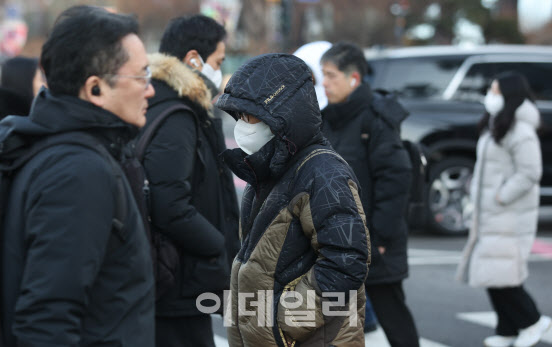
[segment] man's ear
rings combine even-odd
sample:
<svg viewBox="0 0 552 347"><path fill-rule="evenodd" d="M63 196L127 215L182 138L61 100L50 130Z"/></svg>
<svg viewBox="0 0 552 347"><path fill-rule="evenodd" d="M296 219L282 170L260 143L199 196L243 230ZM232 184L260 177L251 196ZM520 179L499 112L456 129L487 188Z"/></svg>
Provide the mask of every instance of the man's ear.
<svg viewBox="0 0 552 347"><path fill-rule="evenodd" d="M105 92L108 86L106 82L102 79L97 76L89 76L84 84L81 88L79 92L79 98L87 101L99 107L103 107L105 104L106 96Z"/></svg>
<svg viewBox="0 0 552 347"><path fill-rule="evenodd" d="M193 50L188 51L182 61L193 69L200 70L202 70L202 65L199 53L195 50L191 49Z"/></svg>
<svg viewBox="0 0 552 347"><path fill-rule="evenodd" d="M355 71L354 70L351 74L351 87L355 87L354 88L358 87L361 83L361 77L359 72Z"/></svg>

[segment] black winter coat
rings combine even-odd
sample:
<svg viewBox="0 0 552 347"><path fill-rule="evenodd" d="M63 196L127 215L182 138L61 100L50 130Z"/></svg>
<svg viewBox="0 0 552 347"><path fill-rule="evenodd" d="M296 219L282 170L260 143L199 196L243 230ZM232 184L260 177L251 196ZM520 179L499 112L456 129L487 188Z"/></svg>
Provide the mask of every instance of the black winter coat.
<svg viewBox="0 0 552 347"><path fill-rule="evenodd" d="M321 119L310 70L298 57L282 54L270 54L254 58L235 72L216 105L236 118L239 111L254 115L270 127L275 137L254 154L247 155L240 148L224 152L225 160L236 175L248 182L242 202L241 219L242 247L232 266L232 312L228 314L233 323L228 332L230 346L329 346L364 346L364 334L362 330L365 300L364 285L369 259L369 242L355 176L349 165L332 150L320 131ZM345 317L336 317L322 312L321 303L329 300L326 294L343 294L341 303L351 299L359 310L350 314L358 318L357 324L344 323ZM252 295L261 307L271 309L273 326L258 325L259 311L253 318L238 313L238 294ZM293 319L294 310L287 310L278 302L285 291L294 291L302 295L303 303L297 310L312 313L311 326L292 324L285 317ZM308 293L314 294L315 308L307 303ZM350 291L357 293L356 297L349 297ZM259 293L267 293L262 298Z"/></svg>
<svg viewBox="0 0 552 347"><path fill-rule="evenodd" d="M91 149L76 145L68 144L51 147L36 155L14 177L5 219L2 251L2 300L4 332L23 346L91 346L106 345L151 347L154 343L154 284L150 250L142 222L129 186L121 170L128 210L123 229L113 228L119 184L113 170L114 166L102 155ZM46 90L41 90L29 117L7 117L0 124L0 160L4 161L18 154L22 147L42 137L68 131L82 131L94 136L116 159L120 157L123 145L137 133L137 129L126 124L113 114L78 98L67 96L54 97Z"/></svg>
<svg viewBox="0 0 552 347"><path fill-rule="evenodd" d="M366 283L371 284L396 282L408 277L407 252L407 244L408 228L406 222L406 216L412 173L411 163L407 152L403 147L400 137L400 123L407 114L386 115L385 120L373 112L371 105L374 100L368 84L362 84L350 96L347 101L337 104L330 104L322 112L323 122L323 131L335 150L350 164L359 180L362 190L362 200L372 243L372 261ZM383 255L379 253L378 246L383 246L386 250Z"/></svg>
<svg viewBox="0 0 552 347"><path fill-rule="evenodd" d="M219 156L225 149L221 120L210 117L212 106L209 93L201 77L175 58L160 54L150 55L150 62L156 94L149 102L146 127L168 107L178 103L185 104L194 110L195 115L188 111L176 111L161 124L146 149L143 163L151 190L151 213L154 230L165 234L177 246L180 256L180 274L178 286L172 289L157 302L156 315L161 316L191 316L200 314L196 306L196 297L202 293L209 292L220 294L229 287L230 265L239 248L238 227L239 210L232 175Z"/></svg>

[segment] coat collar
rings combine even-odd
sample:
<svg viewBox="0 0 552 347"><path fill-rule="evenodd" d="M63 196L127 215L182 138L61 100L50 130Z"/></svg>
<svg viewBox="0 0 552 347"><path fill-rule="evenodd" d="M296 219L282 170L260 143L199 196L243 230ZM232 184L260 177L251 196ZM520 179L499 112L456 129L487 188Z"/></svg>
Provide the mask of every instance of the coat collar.
<svg viewBox="0 0 552 347"><path fill-rule="evenodd" d="M198 104L205 110L212 110L212 95L201 75L195 72L176 57L158 53L148 55L153 78L163 81L171 88L176 91L179 97L186 97L193 102Z"/></svg>
<svg viewBox="0 0 552 347"><path fill-rule="evenodd" d="M35 100L29 117L11 116L6 118L0 122L0 155L17 149L10 144L18 144L25 143L26 139L51 135L64 132L77 131L84 131L97 134L109 143L115 143L121 146L137 135L138 128L123 121L114 114L77 97L65 95L54 96L47 89L43 88Z"/></svg>
<svg viewBox="0 0 552 347"><path fill-rule="evenodd" d="M343 103L329 104L322 112L322 116L324 120L328 122L333 129L340 129L350 121L356 117L365 109L369 109L372 98L372 94L370 86L364 82L350 94L346 101L342 102Z"/></svg>

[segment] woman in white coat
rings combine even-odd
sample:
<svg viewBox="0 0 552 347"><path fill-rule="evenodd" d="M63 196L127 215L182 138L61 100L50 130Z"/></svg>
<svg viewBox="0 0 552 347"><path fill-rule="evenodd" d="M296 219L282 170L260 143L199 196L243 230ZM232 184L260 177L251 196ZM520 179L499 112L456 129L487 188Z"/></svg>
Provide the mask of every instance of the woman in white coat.
<svg viewBox="0 0 552 347"><path fill-rule="evenodd" d="M528 259L537 230L539 199L539 183L542 172L542 163L540 146L536 131L540 123L540 114L534 103L527 81L522 75L514 72L498 74L484 100L486 111L480 122L480 136L477 146L477 157L471 187L471 197L474 208L473 221L469 236L457 274L459 279L473 286L486 288L493 307L498 317L496 335L484 339L484 345L489 347L532 346L538 342L551 323L550 318L540 314L533 300L522 286L528 275Z"/></svg>

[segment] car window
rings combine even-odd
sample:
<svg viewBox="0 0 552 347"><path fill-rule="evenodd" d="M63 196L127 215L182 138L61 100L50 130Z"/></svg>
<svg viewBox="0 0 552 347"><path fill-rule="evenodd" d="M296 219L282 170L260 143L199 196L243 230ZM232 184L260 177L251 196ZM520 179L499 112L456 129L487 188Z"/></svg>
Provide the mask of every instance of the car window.
<svg viewBox="0 0 552 347"><path fill-rule="evenodd" d="M537 100L552 100L552 63L538 62L505 62L503 63L481 63L475 64L470 68L453 96L453 99L465 101L474 101L481 102L483 97L486 93L494 76L501 72L514 70L522 74L527 78Z"/></svg>
<svg viewBox="0 0 552 347"><path fill-rule="evenodd" d="M387 65L384 77L378 80L378 85L375 87L397 92L401 97L414 98L427 98L440 97L461 64L464 60L464 57L425 57L421 58L412 58L390 59Z"/></svg>

